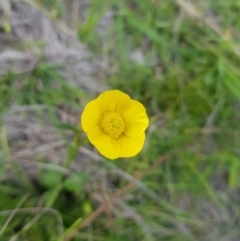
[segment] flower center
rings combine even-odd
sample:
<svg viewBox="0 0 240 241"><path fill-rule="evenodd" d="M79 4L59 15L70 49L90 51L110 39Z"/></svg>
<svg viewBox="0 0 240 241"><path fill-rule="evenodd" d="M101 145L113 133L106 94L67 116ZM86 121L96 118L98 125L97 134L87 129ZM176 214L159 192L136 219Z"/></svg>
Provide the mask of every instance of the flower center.
<svg viewBox="0 0 240 241"><path fill-rule="evenodd" d="M101 126L104 131L112 137L116 138L124 131L125 125L123 119L120 114L119 114L115 112L105 112L103 116L101 122Z"/></svg>

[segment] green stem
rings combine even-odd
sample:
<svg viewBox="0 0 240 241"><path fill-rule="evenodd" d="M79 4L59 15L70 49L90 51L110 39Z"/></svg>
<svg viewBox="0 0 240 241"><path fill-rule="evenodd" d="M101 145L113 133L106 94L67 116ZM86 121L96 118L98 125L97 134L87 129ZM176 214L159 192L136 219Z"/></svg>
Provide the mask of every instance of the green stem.
<svg viewBox="0 0 240 241"><path fill-rule="evenodd" d="M67 157L63 165L64 168L69 168L69 167L71 163L76 157L79 147L79 133L77 130L74 135L73 141L71 146L69 148L68 152Z"/></svg>
<svg viewBox="0 0 240 241"><path fill-rule="evenodd" d="M73 138L73 141L68 150L67 157L64 163L63 162L63 167L67 169L70 167L72 161L75 159L80 145L79 140L80 136L80 132L78 131L76 131ZM63 180L64 182L64 177L62 177L61 182L56 186L52 192L52 194L48 202L47 201L47 206L53 206L62 188Z"/></svg>

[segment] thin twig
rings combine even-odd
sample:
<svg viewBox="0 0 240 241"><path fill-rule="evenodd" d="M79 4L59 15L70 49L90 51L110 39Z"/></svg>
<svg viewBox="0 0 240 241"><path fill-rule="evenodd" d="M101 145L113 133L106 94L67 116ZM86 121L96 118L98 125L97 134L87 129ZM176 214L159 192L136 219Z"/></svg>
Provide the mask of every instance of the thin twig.
<svg viewBox="0 0 240 241"><path fill-rule="evenodd" d="M13 155L14 157L19 158L23 157L27 155L32 155L37 154L43 152L45 152L51 149L62 147L65 143L65 141L59 140L61 141L56 141L45 144L37 147L33 149L20 151L19 152L15 152Z"/></svg>
<svg viewBox="0 0 240 241"><path fill-rule="evenodd" d="M112 163L106 163L105 159L98 154L92 151L85 147L81 146L79 150L80 153L85 155L97 162L103 162L111 166L111 171L128 181L130 181L134 180L134 176L131 175L120 168L116 166ZM146 192L149 196L156 200L159 200L159 196L151 189L144 184L141 180L137 180L135 185Z"/></svg>
<svg viewBox="0 0 240 241"><path fill-rule="evenodd" d="M153 166L136 176L133 180L128 183L122 188L115 193L109 200L108 203L105 202L100 206L89 216L77 227L65 237L64 236L59 239L59 241L63 241L61 240L67 241L71 240L77 233L80 230L89 225L104 211L107 205L114 204L119 197L120 197L134 186L135 186L136 182L142 178L147 174L154 168L158 165L162 163L165 159L164 155L163 157L162 155L157 162L155 162Z"/></svg>

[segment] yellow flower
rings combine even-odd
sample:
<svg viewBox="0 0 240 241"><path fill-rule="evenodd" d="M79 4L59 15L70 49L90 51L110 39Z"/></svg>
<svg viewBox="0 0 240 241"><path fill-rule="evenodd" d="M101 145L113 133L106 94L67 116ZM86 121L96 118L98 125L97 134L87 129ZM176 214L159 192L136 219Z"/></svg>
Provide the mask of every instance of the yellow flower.
<svg viewBox="0 0 240 241"><path fill-rule="evenodd" d="M145 139L145 131L149 124L149 120L144 107L140 102L133 100L126 94L118 90L111 90L103 93L96 99L89 102L86 106L82 114L81 119L82 128L86 133L90 141L99 151L102 155L110 159L115 159L121 157L131 157L137 155L142 149Z"/></svg>

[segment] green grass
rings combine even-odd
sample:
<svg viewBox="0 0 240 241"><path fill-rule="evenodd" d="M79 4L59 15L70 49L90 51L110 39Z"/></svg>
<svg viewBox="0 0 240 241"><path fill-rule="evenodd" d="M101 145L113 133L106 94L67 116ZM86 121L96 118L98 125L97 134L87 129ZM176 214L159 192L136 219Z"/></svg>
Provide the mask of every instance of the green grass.
<svg viewBox="0 0 240 241"><path fill-rule="evenodd" d="M223 33L233 32L228 41L215 32L202 20L194 20L181 10L175 1L145 1L109 0L107 1L93 1L88 17L76 31L81 41L96 55L103 54L108 57L109 74L104 77L110 88L122 90L145 105L151 121L144 150L137 157L111 162L105 161L98 164L99 173L105 173L108 185L104 189L88 171L73 173L69 176L65 176L67 170L61 171L53 165L44 164L45 160L40 158L40 180L33 182L17 164L12 164L11 141L7 139L4 121L0 119L1 130L0 149L0 189L0 240L31 240L35 241L58 240L63 232L75 230L79 222L89 216L99 205L93 194L108 197L126 184L126 179L116 174L120 169L126 174L132 175L145 170L158 160L160 156L165 156L164 163L153 169L141 180L142 184L128 191L117 205L100 215L91 225L77 233L72 240L137 241L156 241L160 240L175 241L211 240L234 241L240 238L239 224L240 220L239 195L240 182L239 173L240 169L239 158L240 134L239 113L240 84L239 57L234 50L234 46L240 41L237 32L240 22L238 15L239 3L235 0L205 1L205 12L196 6L197 11L202 11L216 18ZM89 97L83 90L72 87L57 72L59 66L49 65L43 58L33 72L19 75L11 73L0 77L0 116L6 115L13 105L24 106L43 105L47 110L52 126L56 128L67 147L71 148L69 142L71 138L69 132L76 131L73 127L60 122L55 109L65 107L75 113L80 112L83 105ZM106 10L115 9L114 21L103 40L96 31L99 20ZM147 64L140 64L129 57L132 51L141 52ZM65 9L54 0L45 7L52 9ZM43 125L45 112L38 110L39 126ZM5 178L9 171L9 162L14 176L10 180ZM1 232L12 213L12 218ZM103 43L108 49L103 53ZM86 146L84 138L79 141ZM63 156L63 163L69 157ZM43 207L39 213L38 207Z"/></svg>

